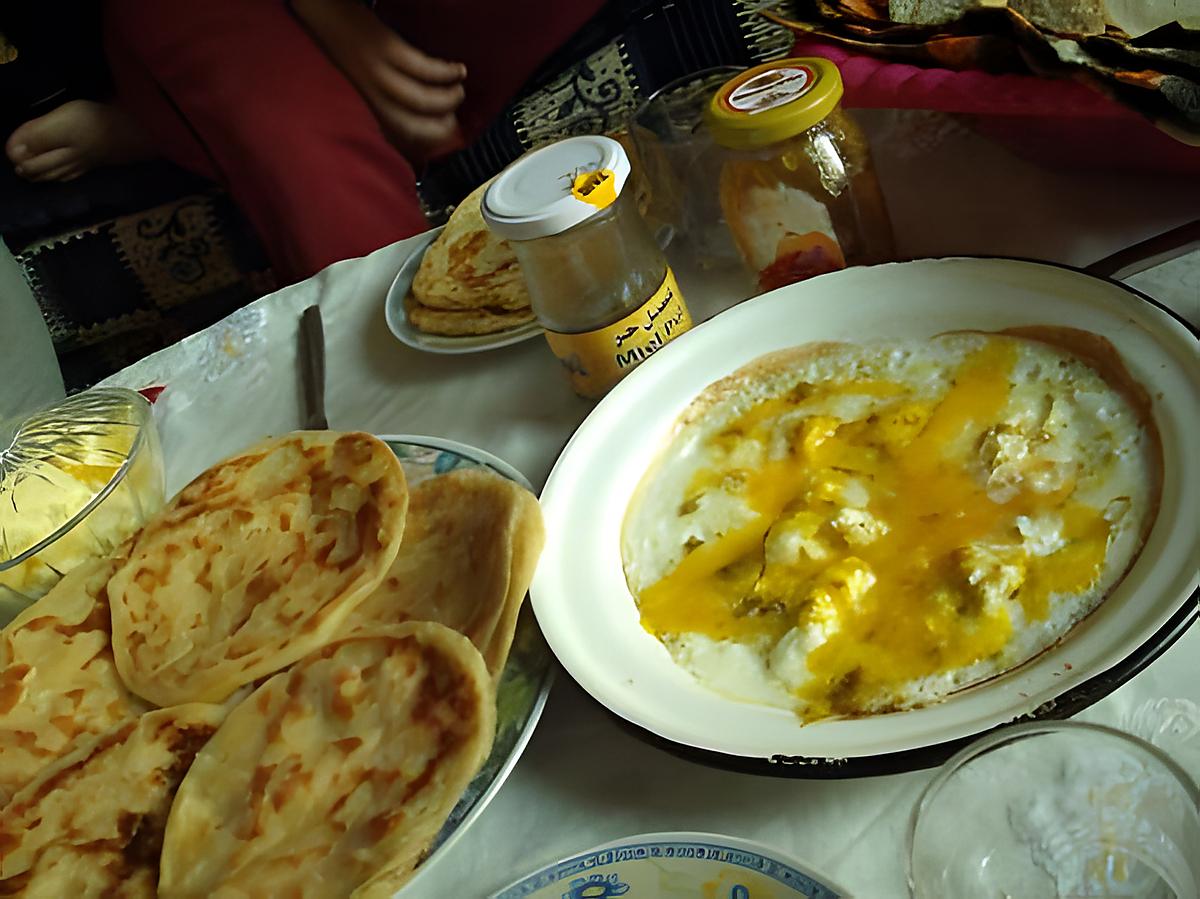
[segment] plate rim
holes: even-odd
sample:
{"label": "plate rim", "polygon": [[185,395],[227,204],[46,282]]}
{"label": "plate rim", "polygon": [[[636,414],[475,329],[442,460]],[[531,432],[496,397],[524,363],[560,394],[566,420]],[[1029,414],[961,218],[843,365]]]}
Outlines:
{"label": "plate rim", "polygon": [[411,285],[412,278],[405,279],[409,267],[424,256],[429,247],[444,230],[445,225],[439,225],[413,237],[414,247],[403,260],[386,293],[384,304],[385,320],[389,330],[398,341],[414,349],[434,354],[455,355],[477,353],[512,345],[542,334],[543,330],[536,320],[506,330],[483,335],[466,335],[459,337],[424,334],[411,326],[404,311],[404,299]]}
{"label": "plate rim", "polygon": [[[396,892],[401,895],[421,879],[437,860],[455,844],[494,800],[523,755],[540,721],[556,678],[559,666],[551,648],[550,653],[552,659],[541,679],[535,699],[524,724],[511,750],[492,781],[446,839],[421,860],[411,876]],[[374,434],[376,438],[388,444],[390,450],[393,443],[451,452],[480,463],[484,466],[534,492],[527,478],[513,465],[485,450],[447,438],[412,434]],[[542,640],[550,647],[542,633]]]}
{"label": "plate rim", "polygon": [[1018,725],[1069,719],[1104,698],[1145,669],[1175,643],[1200,617],[1200,588],[1196,588],[1167,623],[1122,661],[1096,674],[1034,710],[1010,720],[956,739],[895,752],[844,758],[776,754],[769,757],[742,756],[681,744],[663,737],[602,706],[618,725],[639,739],[679,758],[721,770],[783,778],[832,780],[884,776],[938,767],[967,746],[985,737]]}
{"label": "plate rim", "polygon": [[[623,728],[636,737],[679,758],[724,770],[777,777],[808,779],[835,779],[883,775],[930,768],[939,765],[974,740],[1019,723],[1069,718],[1099,701],[1138,674],[1174,644],[1200,617],[1200,583],[1159,628],[1125,656],[1031,710],[994,725],[952,739],[891,752],[876,753],[846,758],[776,754],[768,756],[739,754],[710,749],[673,740],[627,718],[595,697],[560,658],[558,663],[582,690]],[[1069,272],[1116,287],[1165,314],[1194,339],[1200,342],[1200,330],[1175,310],[1129,284],[1064,263],[998,254],[961,254],[948,256],[928,257],[854,268],[883,268],[909,262],[935,263],[961,261],[1016,262]],[[567,454],[586,422],[586,418],[568,440],[545,482],[549,488],[562,457]],[[712,316],[711,322],[743,302]]]}
{"label": "plate rim", "polygon": [[449,451],[481,463],[497,473],[518,484],[536,495],[534,488],[526,476],[512,464],[486,450],[448,438],[425,435],[409,434],[376,434],[375,436],[386,443],[399,443],[444,451]]}
{"label": "plate rim", "polygon": [[430,868],[461,839],[464,834],[493,801],[508,779],[523,755],[542,716],[557,675],[558,667],[556,663],[549,665],[538,689],[538,694],[524,726],[504,763],[498,770],[495,778],[468,813],[463,816],[455,830],[427,856],[421,860],[412,877],[401,886],[397,895],[415,885]]}
{"label": "plate rim", "polygon": [[500,889],[488,894],[488,899],[502,899],[509,892],[519,888],[527,881],[562,865],[581,860],[606,850],[639,846],[660,842],[695,843],[733,849],[783,864],[816,881],[819,885],[845,899],[853,894],[819,870],[788,852],[745,837],[706,831],[654,831],[619,837],[564,856],[528,872]]}

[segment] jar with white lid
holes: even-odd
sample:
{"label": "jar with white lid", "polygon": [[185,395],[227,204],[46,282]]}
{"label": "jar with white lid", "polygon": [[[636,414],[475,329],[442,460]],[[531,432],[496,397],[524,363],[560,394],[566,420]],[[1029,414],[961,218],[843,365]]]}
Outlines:
{"label": "jar with white lid", "polygon": [[491,230],[511,244],[526,280],[532,307],[550,346],[569,373],[572,385],[581,396],[597,399],[646,358],[693,325],[668,263],[639,212],[632,191],[624,191],[632,168],[624,149],[617,141],[597,135],[565,139],[525,155],[500,174],[484,195],[481,214]]}

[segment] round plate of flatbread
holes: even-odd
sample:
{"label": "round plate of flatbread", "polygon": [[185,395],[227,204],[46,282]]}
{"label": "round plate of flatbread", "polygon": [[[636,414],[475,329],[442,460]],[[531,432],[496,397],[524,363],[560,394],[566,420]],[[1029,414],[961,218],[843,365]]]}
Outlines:
{"label": "round plate of flatbread", "polygon": [[[491,231],[481,213],[482,200],[492,181],[481,183],[455,207],[445,224],[409,241],[411,252],[400,269],[388,293],[385,306],[387,326],[402,343],[427,352],[453,354],[472,353],[511,345],[542,333],[534,315],[526,282],[512,244]],[[645,178],[638,178],[636,186],[638,205],[644,215],[650,199]],[[628,134],[613,134],[635,156]]]}
{"label": "round plate of flatbread", "polygon": [[521,473],[494,456],[448,440],[321,431],[286,434],[250,447],[204,471],[111,556],[81,565],[0,632],[0,862],[0,895],[69,895],[80,882],[112,895],[182,897],[231,894],[390,897],[467,827],[497,792],[525,746],[542,710],[554,671],[553,658],[524,599],[545,537],[540,508]]}
{"label": "round plate of flatbread", "polygon": [[[386,296],[385,315],[389,329],[402,343],[423,351],[446,354],[472,353],[512,345],[543,333],[532,314],[519,272],[510,270],[516,260],[507,260],[488,245],[490,235],[480,221],[483,230],[464,231],[453,218],[447,225],[432,230],[415,239],[414,248],[401,267]],[[467,206],[470,198],[459,207]]]}

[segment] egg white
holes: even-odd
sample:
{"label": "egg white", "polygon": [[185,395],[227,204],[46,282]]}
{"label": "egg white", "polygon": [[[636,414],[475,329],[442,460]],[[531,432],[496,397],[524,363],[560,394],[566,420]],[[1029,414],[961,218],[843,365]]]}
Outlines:
{"label": "egg white", "polygon": [[[1102,572],[1087,591],[1051,595],[1047,617],[1029,621],[1018,602],[1007,603],[1013,632],[1000,655],[902,684],[872,704],[878,708],[908,707],[938,700],[952,691],[1011,669],[1058,641],[1111,591],[1140,547],[1156,504],[1154,445],[1134,408],[1091,367],[1067,352],[1039,341],[963,333],[926,340],[819,346],[793,355],[787,364],[752,367],[709,389],[683,417],[631,500],[622,531],[622,554],[627,583],[635,596],[674,570],[696,541],[709,542],[756,517],[734,482],[722,484],[721,477],[738,469],[753,470],[785,457],[797,420],[813,415],[831,415],[843,422],[859,421],[890,402],[891,398],[850,393],[816,396],[773,419],[766,440],[714,441],[751,407],[800,385],[868,379],[904,384],[914,400],[935,404],[946,394],[962,360],[991,340],[1012,340],[1018,349],[1007,404],[992,424],[1001,426],[981,446],[976,431],[964,433],[957,446],[944,446],[944,455],[970,465],[994,502],[1006,502],[1021,486],[1048,493],[1070,474],[1076,478],[1073,499],[1106,512],[1111,532]],[[675,661],[709,687],[733,699],[795,709],[796,691],[810,679],[805,659],[838,625],[834,621],[794,627],[778,640],[717,640],[700,633],[663,635],[663,642]],[[1031,556],[1047,555],[1062,546],[1062,522],[1050,514],[1018,521],[1022,549]],[[861,485],[851,486],[835,525],[849,543],[878,525],[862,513]],[[980,546],[971,576],[982,584],[990,603],[1008,599],[1004,569]],[[702,472],[714,486],[697,497],[686,496]]]}

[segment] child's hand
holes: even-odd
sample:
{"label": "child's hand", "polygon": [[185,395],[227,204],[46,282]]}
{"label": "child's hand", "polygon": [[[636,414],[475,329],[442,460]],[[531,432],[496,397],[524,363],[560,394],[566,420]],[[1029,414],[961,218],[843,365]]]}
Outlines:
{"label": "child's hand", "polygon": [[465,65],[432,58],[407,42],[355,0],[293,0],[293,10],[368,103],[388,139],[417,164],[439,151],[449,149],[460,140],[455,111],[464,100]]}

